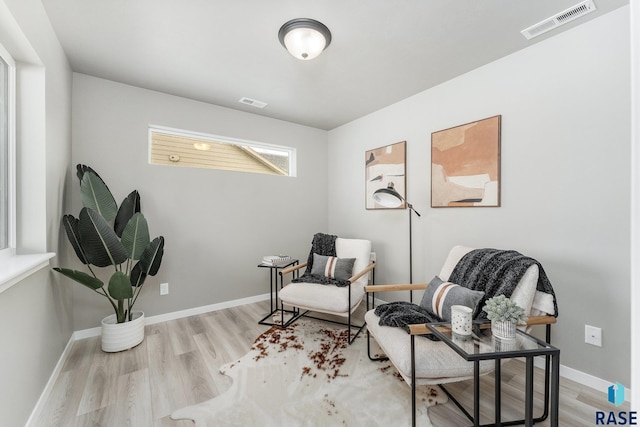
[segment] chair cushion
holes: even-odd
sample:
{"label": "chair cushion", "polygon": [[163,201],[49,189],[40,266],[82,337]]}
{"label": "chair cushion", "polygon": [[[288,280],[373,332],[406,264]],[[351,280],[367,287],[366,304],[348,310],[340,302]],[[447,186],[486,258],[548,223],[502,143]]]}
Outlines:
{"label": "chair cushion", "polygon": [[450,251],[438,275],[444,282],[448,281],[451,274],[462,257],[474,249],[474,248],[463,246],[458,245],[453,247]]}
{"label": "chair cushion", "polygon": [[424,293],[420,305],[431,313],[445,321],[451,321],[451,305],[463,305],[468,307],[475,311],[480,299],[484,296],[484,292],[471,290],[450,282],[444,282],[437,275],[431,281],[428,287]]}
{"label": "chair cushion", "polygon": [[531,313],[532,304],[535,296],[539,273],[539,269],[537,265],[531,265],[525,272],[512,294],[510,299],[516,303],[525,310],[525,315],[529,316]]}
{"label": "chair cushion", "polygon": [[355,258],[339,258],[330,256],[326,256],[317,254],[313,254],[314,259],[311,274],[323,276],[339,280],[347,280],[352,277],[354,262],[355,264]]}
{"label": "chair cushion", "polygon": [[554,299],[552,295],[538,291],[536,290],[531,309],[531,316],[540,315],[555,315]]}
{"label": "chair cushion", "polygon": [[[446,344],[440,341],[432,341],[418,335],[415,339],[416,384],[440,384],[468,379],[473,377],[473,362],[467,362]],[[411,362],[410,335],[400,328],[379,325],[379,317],[375,315],[374,310],[370,310],[364,315],[368,330],[405,380],[410,384],[411,380]],[[495,365],[494,361],[480,361],[480,373],[484,374],[492,371]]]}
{"label": "chair cushion", "polygon": [[332,285],[328,285],[300,282],[302,283],[291,283],[287,285],[279,291],[279,297],[285,304],[305,309],[339,315],[345,317],[358,306],[364,295],[364,286],[357,282],[350,285],[351,289],[351,302],[348,306],[348,297],[349,287],[339,287]]}
{"label": "chair cushion", "polygon": [[[356,274],[362,271],[369,265],[371,250],[371,241],[367,240],[342,238],[338,237],[335,242],[337,258],[355,258],[356,260],[353,267],[353,273]],[[357,280],[357,282],[364,286],[368,284],[368,274],[366,274]]]}

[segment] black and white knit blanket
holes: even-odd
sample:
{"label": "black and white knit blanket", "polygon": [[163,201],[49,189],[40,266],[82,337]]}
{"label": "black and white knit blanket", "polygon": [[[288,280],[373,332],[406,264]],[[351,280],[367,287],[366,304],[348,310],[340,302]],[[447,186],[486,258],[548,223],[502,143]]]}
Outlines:
{"label": "black and white knit blanket", "polygon": [[534,259],[513,250],[502,250],[485,248],[473,250],[462,257],[455,267],[449,278],[449,281],[470,289],[484,291],[485,295],[479,303],[476,318],[482,319],[486,318],[486,314],[482,310],[486,300],[494,296],[502,294],[510,298],[516,286],[528,268],[535,264],[539,269],[539,275],[536,289],[542,292],[552,294],[554,302],[555,316],[558,316],[557,302],[553,288],[541,264]]}
{"label": "black and white knit blanket", "polygon": [[[380,319],[379,324],[383,326],[402,327],[408,334],[410,331],[408,325],[413,324],[422,324],[442,321],[442,320],[419,305],[404,301],[397,301],[380,305],[375,308],[375,313]],[[434,335],[430,334],[425,336],[432,340],[438,340]]]}
{"label": "black and white knit blanket", "polygon": [[[487,299],[503,294],[510,298],[515,288],[528,268],[533,265],[537,265],[540,271],[536,290],[551,294],[554,301],[555,317],[559,316],[555,294],[550,282],[541,264],[533,258],[527,257],[516,251],[485,248],[471,251],[461,258],[451,274],[449,281],[470,289],[484,292],[485,294],[478,304],[474,315],[474,319],[486,319],[486,314],[482,309]],[[375,314],[380,317],[379,325],[401,327],[409,332],[408,324],[418,324],[443,321],[417,304],[401,301],[379,305],[375,310]]]}
{"label": "black and white knit blanket", "polygon": [[351,283],[347,280],[342,280],[334,279],[319,275],[311,274],[314,256],[313,258],[314,253],[319,255],[330,256],[337,256],[336,252],[335,243],[338,236],[321,233],[316,233],[313,238],[312,243],[312,247],[308,257],[306,269],[302,276],[291,281],[295,283],[311,283],[327,285],[334,285],[340,287],[345,287]]}

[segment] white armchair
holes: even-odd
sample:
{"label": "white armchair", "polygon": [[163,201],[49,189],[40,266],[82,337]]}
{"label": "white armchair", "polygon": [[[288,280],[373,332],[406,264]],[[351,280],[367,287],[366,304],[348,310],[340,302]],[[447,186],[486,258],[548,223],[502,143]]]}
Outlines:
{"label": "white armchair", "polygon": [[[303,282],[293,282],[283,287],[279,294],[279,298],[283,304],[294,307],[295,317],[286,323],[290,324],[302,316],[312,317],[309,312],[318,312],[347,318],[347,323],[332,321],[348,327],[350,344],[364,327],[365,323],[353,324],[352,315],[364,298],[365,290],[369,277],[369,272],[374,272],[375,262],[370,262],[371,244],[370,240],[335,238],[335,256],[338,260],[355,259],[352,270],[347,280],[340,286],[330,284]],[[280,274],[284,276],[302,268],[306,268],[309,273],[314,266],[309,266],[309,262],[314,258],[312,253],[308,262],[283,270]],[[353,326],[357,331],[352,337],[351,332]]]}
{"label": "white armchair", "polygon": [[[430,340],[420,335],[432,333],[424,324],[410,325],[410,333],[415,336],[415,382],[412,382],[412,361],[410,337],[402,328],[380,325],[380,318],[375,314],[375,310],[369,310],[365,315],[369,336],[373,337],[387,357],[376,358],[372,357],[369,349],[370,360],[390,360],[407,383],[415,391],[415,386],[441,384],[473,379],[474,372],[473,363],[467,362],[443,342]],[[528,325],[543,324],[547,325],[547,342],[550,342],[550,324],[555,323],[553,299],[549,299],[548,295],[536,290],[540,269],[534,264],[528,268],[516,286],[511,297],[518,305],[525,309],[525,313],[529,318]],[[473,249],[463,246],[456,246],[450,252],[440,272],[439,276],[443,281],[447,281],[460,259]],[[387,291],[422,290],[427,288],[429,284],[412,284],[410,285],[388,285],[366,286],[366,293],[374,293]],[[480,365],[480,375],[493,371],[495,364],[491,361],[482,361]],[[534,316],[538,314],[546,314],[542,316]]]}

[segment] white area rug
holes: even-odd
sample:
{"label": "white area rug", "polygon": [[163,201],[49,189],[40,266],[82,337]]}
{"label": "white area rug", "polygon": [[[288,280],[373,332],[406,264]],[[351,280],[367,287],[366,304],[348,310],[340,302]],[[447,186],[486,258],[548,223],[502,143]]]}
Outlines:
{"label": "white area rug", "polygon": [[[372,362],[367,358],[366,335],[364,331],[350,347],[346,342],[346,328],[308,319],[303,319],[286,329],[272,328],[256,339],[250,351],[240,359],[221,368],[220,372],[232,378],[233,383],[229,390],[206,402],[177,410],[170,416],[174,419],[192,419],[198,427],[227,426],[249,427],[254,426],[409,426],[411,422],[411,390],[389,362]],[[418,386],[417,391],[417,425],[425,427],[432,426],[427,411],[428,407],[448,400],[438,387]]]}

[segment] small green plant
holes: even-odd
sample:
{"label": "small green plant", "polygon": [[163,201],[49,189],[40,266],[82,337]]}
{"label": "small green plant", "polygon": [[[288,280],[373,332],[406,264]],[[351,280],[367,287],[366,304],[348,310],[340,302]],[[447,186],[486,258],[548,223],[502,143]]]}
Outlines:
{"label": "small green plant", "polygon": [[488,320],[510,322],[516,324],[523,324],[528,320],[523,309],[510,299],[501,294],[487,300],[483,308],[486,313]]}
{"label": "small green plant", "polygon": [[[83,206],[78,218],[68,215],[63,216],[63,225],[69,240],[79,260],[86,265],[90,274],[81,271],[64,268],[52,269],[72,279],[106,298],[114,310],[119,324],[132,320],[132,310],[146,278],[157,273],[161,263],[164,251],[164,237],[160,236],[151,241],[146,219],[140,211],[140,197],[136,189],[123,200],[119,208],[107,185],[91,167],[79,164],[77,168],[77,175],[80,181],[80,189]],[[105,289],[105,283],[95,274],[93,267],[110,267],[113,271]]]}

